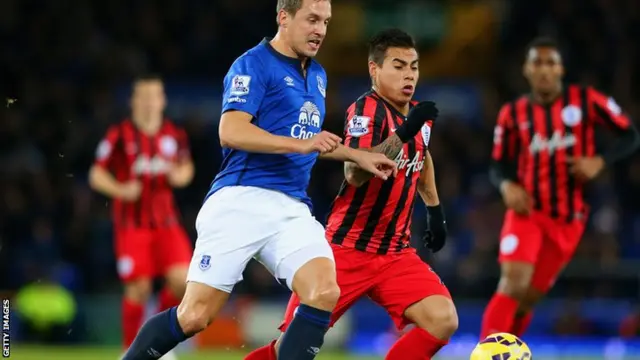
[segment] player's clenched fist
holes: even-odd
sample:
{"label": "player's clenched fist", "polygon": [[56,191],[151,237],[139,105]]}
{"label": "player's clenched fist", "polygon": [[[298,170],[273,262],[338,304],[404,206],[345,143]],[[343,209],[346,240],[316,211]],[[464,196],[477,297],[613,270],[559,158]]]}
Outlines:
{"label": "player's clenched fist", "polygon": [[323,131],[308,139],[302,141],[303,143],[300,153],[304,154],[308,154],[314,152],[319,152],[322,154],[331,152],[337,149],[337,148],[343,140],[340,137],[327,131]]}
{"label": "player's clenched fist", "polygon": [[531,198],[524,188],[518,184],[510,181],[505,181],[501,186],[501,191],[505,205],[509,208],[513,210],[517,213],[523,215],[529,214],[532,206],[532,202]]}
{"label": "player's clenched fist", "polygon": [[395,161],[388,159],[385,154],[375,153],[357,150],[354,154],[352,161],[356,163],[361,168],[386,181],[392,174],[394,177],[397,173],[397,165]]}

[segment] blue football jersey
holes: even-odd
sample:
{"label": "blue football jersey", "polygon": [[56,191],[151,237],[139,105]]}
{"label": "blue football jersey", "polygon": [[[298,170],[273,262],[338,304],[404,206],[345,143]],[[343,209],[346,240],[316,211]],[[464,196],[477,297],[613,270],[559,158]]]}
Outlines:
{"label": "blue football jersey", "polygon": [[[300,60],[288,57],[276,51],[269,43],[268,39],[264,39],[260,44],[243,54],[233,63],[224,80],[224,87],[222,113],[229,111],[241,111],[253,115],[253,124],[275,135],[288,136],[299,139],[307,139],[320,132],[325,114],[326,74],[321,65],[311,59],[305,63],[306,76],[304,75]],[[207,197],[225,186],[252,186],[279,191],[311,205],[307,192],[312,168],[318,158],[318,153],[307,154],[263,154],[223,148],[223,160],[220,171],[214,180]]]}

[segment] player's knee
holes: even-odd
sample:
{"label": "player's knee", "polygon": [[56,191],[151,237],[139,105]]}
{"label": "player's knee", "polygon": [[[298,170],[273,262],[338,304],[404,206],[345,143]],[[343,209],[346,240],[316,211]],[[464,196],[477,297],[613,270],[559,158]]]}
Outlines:
{"label": "player's knee", "polygon": [[524,264],[515,263],[511,264],[503,264],[502,273],[498,287],[498,292],[506,295],[514,299],[522,301],[526,296],[530,286],[533,273],[533,266],[529,264]]}
{"label": "player's knee", "polygon": [[189,282],[184,296],[177,310],[178,321],[184,333],[188,335],[193,335],[205,329],[214,319],[217,314],[227,301],[229,297],[229,293],[209,286],[204,284],[193,282]]}
{"label": "player's knee", "polygon": [[419,327],[427,331],[438,339],[447,340],[457,331],[459,323],[457,312],[453,303],[450,299],[442,296],[433,296],[423,300],[409,308],[405,314],[410,319]]}
{"label": "player's knee", "polygon": [[166,277],[166,284],[174,296],[178,298],[182,298],[185,292],[186,288],[186,280],[188,268],[184,267],[176,267],[168,271]]}
{"label": "player's knee", "polygon": [[292,284],[293,289],[299,297],[301,303],[324,310],[331,311],[337,303],[340,296],[340,289],[336,281],[336,276],[335,265],[332,259],[326,258],[315,258],[304,265],[295,273]]}
{"label": "player's knee", "polygon": [[457,314],[455,310],[452,312],[446,312],[440,315],[436,315],[435,325],[436,329],[435,332],[437,337],[441,339],[450,339],[454,334],[457,330],[459,325],[459,320]]}
{"label": "player's knee", "polygon": [[203,300],[199,301],[190,301],[186,302],[184,301],[179,305],[177,314],[179,323],[182,329],[185,334],[195,334],[205,330],[209,323],[213,320],[208,309],[208,304]]}
{"label": "player's knee", "polygon": [[324,310],[333,310],[337,303],[340,296],[340,289],[335,282],[327,281],[328,282],[321,283],[311,289],[307,296],[304,297],[300,297],[302,303]]}
{"label": "player's knee", "polygon": [[529,286],[529,282],[525,280],[517,278],[502,277],[500,281],[498,291],[514,299],[521,301],[526,297],[527,290]]}
{"label": "player's knee", "polygon": [[152,293],[152,282],[148,279],[137,279],[126,283],[124,287],[124,297],[128,300],[141,304],[145,304],[149,299]]}
{"label": "player's knee", "polygon": [[538,304],[543,297],[545,293],[533,287],[529,287],[525,295],[522,299],[517,310],[518,314],[525,314],[532,311],[534,307]]}

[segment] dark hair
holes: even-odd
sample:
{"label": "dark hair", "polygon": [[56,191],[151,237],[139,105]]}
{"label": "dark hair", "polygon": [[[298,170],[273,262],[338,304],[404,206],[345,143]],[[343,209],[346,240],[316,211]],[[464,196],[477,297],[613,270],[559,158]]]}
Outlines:
{"label": "dark hair", "polygon": [[[278,0],[277,3],[276,12],[278,13],[282,10],[283,10],[290,14],[294,15],[298,12],[297,11],[301,9],[304,2],[304,0]],[[326,0],[330,2],[332,1],[330,0]],[[320,0],[316,0],[314,1],[318,1]]]}
{"label": "dark hair", "polygon": [[368,54],[369,60],[374,62],[379,65],[383,63],[388,49],[393,47],[400,48],[415,48],[416,46],[413,37],[403,30],[396,28],[391,28],[379,32],[372,37],[369,42],[369,50]]}
{"label": "dark hair", "polygon": [[133,85],[135,86],[137,84],[141,82],[150,82],[154,81],[163,82],[163,78],[159,74],[151,73],[145,73],[147,74],[142,74],[135,77],[133,81]]}
{"label": "dark hair", "polygon": [[526,49],[527,54],[530,50],[538,48],[549,48],[559,50],[559,46],[557,41],[554,39],[550,37],[544,37],[540,36],[542,37],[537,37],[532,40],[528,45]]}

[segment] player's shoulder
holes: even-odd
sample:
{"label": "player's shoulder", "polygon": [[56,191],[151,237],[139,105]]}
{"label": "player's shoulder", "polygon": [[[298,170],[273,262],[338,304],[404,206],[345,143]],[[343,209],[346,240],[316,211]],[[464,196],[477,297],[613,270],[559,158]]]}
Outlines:
{"label": "player's shoulder", "polygon": [[310,70],[316,74],[325,78],[327,77],[326,71],[322,65],[316,60],[314,59],[309,59],[310,63],[309,66]]}
{"label": "player's shoulder", "polygon": [[168,134],[178,134],[183,131],[182,127],[172,120],[168,118],[164,118],[166,119],[163,119],[162,132]]}
{"label": "player's shoulder", "polygon": [[364,93],[357,98],[349,107],[363,109],[365,108],[367,104],[373,104],[377,105],[379,103],[383,103],[381,98],[372,90],[369,90]]}
{"label": "player's shoulder", "polygon": [[249,49],[235,59],[230,68],[230,72],[239,71],[250,71],[252,70],[258,72],[265,68],[265,63],[269,58],[265,53],[267,50],[263,44],[260,44]]}
{"label": "player's shoulder", "polygon": [[565,91],[570,91],[572,90],[581,94],[581,96],[591,97],[595,95],[601,97],[608,97],[606,92],[592,85],[588,84],[570,84]]}
{"label": "player's shoulder", "polygon": [[125,130],[130,126],[132,126],[131,120],[127,118],[124,118],[111,123],[107,125],[106,131],[107,133],[111,133],[115,132],[120,133]]}

